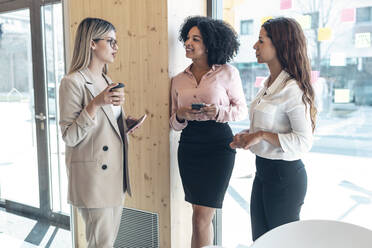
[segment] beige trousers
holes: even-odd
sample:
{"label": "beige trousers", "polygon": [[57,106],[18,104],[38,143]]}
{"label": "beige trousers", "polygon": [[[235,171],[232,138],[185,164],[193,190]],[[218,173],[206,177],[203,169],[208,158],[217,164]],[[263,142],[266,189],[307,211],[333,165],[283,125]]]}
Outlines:
{"label": "beige trousers", "polygon": [[107,208],[79,208],[79,211],[83,218],[85,224],[86,230],[87,248],[112,248],[116,239],[119,229],[123,206],[117,206],[119,207]]}

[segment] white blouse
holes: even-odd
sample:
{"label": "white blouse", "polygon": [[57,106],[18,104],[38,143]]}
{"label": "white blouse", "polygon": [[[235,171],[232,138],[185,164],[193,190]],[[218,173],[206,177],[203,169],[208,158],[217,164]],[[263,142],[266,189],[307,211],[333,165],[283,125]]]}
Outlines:
{"label": "white blouse", "polygon": [[253,153],[261,157],[271,159],[280,159],[290,161],[296,160],[301,158],[303,154],[311,149],[313,137],[310,115],[310,107],[305,105],[302,100],[303,92],[299,87],[295,79],[289,79],[289,74],[283,70],[269,88],[267,87],[268,79],[265,80],[264,87],[260,90],[250,106],[250,134],[261,130],[279,134],[278,135],[281,147],[275,146],[264,140],[250,148]]}
{"label": "white blouse", "polygon": [[115,106],[111,104],[112,110],[115,117],[117,119],[119,118],[122,110],[122,106]]}

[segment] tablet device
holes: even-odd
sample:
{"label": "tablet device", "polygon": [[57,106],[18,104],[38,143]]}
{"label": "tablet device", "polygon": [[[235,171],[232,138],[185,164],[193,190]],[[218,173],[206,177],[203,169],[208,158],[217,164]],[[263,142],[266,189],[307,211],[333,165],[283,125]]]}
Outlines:
{"label": "tablet device", "polygon": [[135,121],[131,121],[129,125],[128,123],[127,129],[128,127],[127,132],[129,132],[135,128],[143,123],[147,116],[145,113],[144,115]]}

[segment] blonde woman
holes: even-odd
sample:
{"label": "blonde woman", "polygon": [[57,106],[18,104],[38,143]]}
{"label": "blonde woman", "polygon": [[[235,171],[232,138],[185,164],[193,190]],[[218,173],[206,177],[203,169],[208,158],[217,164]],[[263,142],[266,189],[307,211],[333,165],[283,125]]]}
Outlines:
{"label": "blonde woman", "polygon": [[104,20],[96,18],[86,18],[79,24],[76,35],[73,55],[69,72],[62,80],[59,91],[60,95],[60,125],[66,146],[66,162],[68,178],[68,202],[79,209],[86,226],[86,236],[88,247],[112,247],[117,235],[121,217],[125,191],[131,195],[128,171],[127,121],[121,108],[124,103],[124,92],[110,91],[115,85],[107,75],[107,64],[112,63],[118,51],[115,28],[112,24]]}

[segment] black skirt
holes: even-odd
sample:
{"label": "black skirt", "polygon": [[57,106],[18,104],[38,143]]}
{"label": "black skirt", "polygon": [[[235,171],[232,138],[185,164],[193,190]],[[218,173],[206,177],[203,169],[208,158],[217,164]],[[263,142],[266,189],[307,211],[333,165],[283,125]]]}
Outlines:
{"label": "black skirt", "polygon": [[229,145],[233,138],[232,130],[227,123],[219,123],[215,121],[189,121],[187,127],[182,131],[178,150],[178,157],[179,169],[185,194],[185,200],[193,204],[216,208],[222,208],[223,201],[231,176],[234,165],[236,151],[231,149]]}

